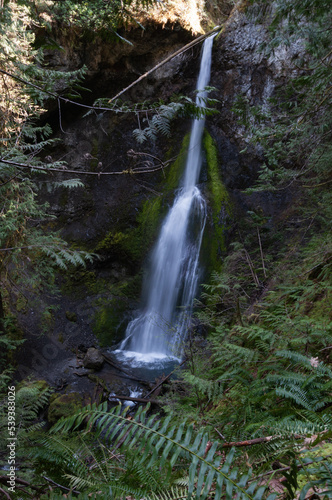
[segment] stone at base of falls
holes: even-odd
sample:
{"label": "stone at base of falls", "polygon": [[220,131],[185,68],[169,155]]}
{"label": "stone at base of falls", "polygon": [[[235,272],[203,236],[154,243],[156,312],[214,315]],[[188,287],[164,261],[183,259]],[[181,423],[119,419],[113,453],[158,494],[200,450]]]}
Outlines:
{"label": "stone at base of falls", "polygon": [[104,358],[100,351],[98,349],[94,348],[89,348],[86,353],[83,360],[83,364],[85,368],[88,368],[96,370],[100,370],[104,362]]}

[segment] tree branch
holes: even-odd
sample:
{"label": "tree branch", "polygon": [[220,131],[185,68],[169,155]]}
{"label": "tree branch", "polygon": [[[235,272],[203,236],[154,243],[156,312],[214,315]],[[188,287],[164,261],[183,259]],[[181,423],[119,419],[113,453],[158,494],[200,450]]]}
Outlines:
{"label": "tree branch", "polygon": [[4,498],[9,499],[7,500],[11,500],[12,497],[2,488],[0,488],[0,492],[4,494]]}
{"label": "tree branch", "polygon": [[[155,66],[150,70],[142,75],[136,80],[127,87],[119,92],[119,93],[108,101],[111,103],[121,95],[159,68],[181,53],[185,52],[190,48],[199,43],[216,31],[221,29],[221,26],[216,26],[214,29],[203,35],[202,35],[174,53],[172,54]],[[54,93],[13,74],[2,69],[0,69],[0,73],[4,74],[24,84],[32,87],[60,101],[78,106],[87,109],[95,110],[100,111],[113,111],[113,109],[111,108],[95,106],[91,106],[80,103]]]}
{"label": "tree branch", "polygon": [[[268,436],[266,437],[257,438],[253,439],[244,441],[236,442],[227,442],[220,445],[224,448],[233,447],[239,447],[250,446],[261,443],[268,442],[269,442],[280,437],[281,436]],[[295,439],[302,439],[303,437],[304,436],[298,435],[293,435],[291,436]]]}
{"label": "tree branch", "polygon": [[165,64],[178,55],[186,51],[202,41],[216,31],[221,29],[221,26],[216,26],[214,29],[192,41],[177,51],[166,58],[151,69],[142,75],[136,80],[109,100],[110,104],[112,102],[123,94],[128,90],[148,76],[153,72],[158,69]]}
{"label": "tree branch", "polygon": [[87,171],[75,170],[47,167],[29,165],[0,158],[0,162],[3,163],[21,168],[26,168],[32,170],[37,170],[45,172],[61,172],[65,174],[71,174],[92,175],[100,177],[100,176],[115,175],[135,175],[154,172],[157,171],[162,170],[168,162],[164,164],[160,159],[160,165],[154,168],[138,169],[133,168],[126,169],[122,171],[110,172],[95,172]]}
{"label": "tree branch", "polygon": [[[15,482],[19,484],[30,488],[40,493],[44,493],[44,487],[39,487],[35,486],[28,482],[20,478],[16,477],[15,478]],[[8,476],[0,476],[0,483],[6,484],[8,481]]]}
{"label": "tree branch", "polygon": [[187,362],[187,359],[183,360],[179,366],[178,366],[173,370],[158,383],[145,397],[146,399],[168,380],[175,371],[182,366]]}

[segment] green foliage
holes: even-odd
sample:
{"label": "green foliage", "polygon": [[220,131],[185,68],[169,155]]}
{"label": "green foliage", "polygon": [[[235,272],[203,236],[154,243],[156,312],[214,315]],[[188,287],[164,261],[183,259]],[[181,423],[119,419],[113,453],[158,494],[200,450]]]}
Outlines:
{"label": "green foliage", "polygon": [[301,490],[299,500],[304,500],[307,496],[309,489],[319,490],[319,494],[325,499],[330,498],[332,493],[332,464],[324,462],[318,457],[310,468],[306,469],[306,475],[309,476],[309,480]]}
{"label": "green foliage", "polygon": [[[136,10],[140,7],[148,8],[154,4],[156,0],[140,0],[136,2],[133,0],[106,0],[79,1],[71,0],[62,0],[61,2],[53,1],[48,3],[43,7],[50,16],[51,14],[52,19],[61,24],[63,29],[69,26],[74,26],[80,28],[85,32],[96,32],[103,37],[115,36],[124,41],[131,44],[131,43],[120,35],[116,30],[125,24],[132,23],[138,23],[135,19]],[[45,26],[45,20],[41,15],[38,19],[41,24]]]}
{"label": "green foliage", "polygon": [[[155,109],[156,113],[149,117],[147,113],[141,118],[140,114],[137,110],[137,116],[139,125],[138,129],[134,130],[134,136],[139,143],[142,143],[147,140],[155,141],[159,133],[170,138],[171,134],[171,122],[176,118],[186,118],[188,117],[197,119],[217,113],[219,112],[216,109],[212,107],[218,101],[207,97],[201,100],[198,106],[191,98],[184,96],[178,96],[177,98],[173,97],[173,100],[168,104],[158,103],[151,108]],[[210,92],[216,89],[210,87],[206,87],[204,92]],[[146,127],[142,128],[142,124],[147,123]]]}
{"label": "green foliage", "polygon": [[[28,381],[20,383],[15,389],[15,437],[17,438],[16,457],[27,457],[24,448],[28,445],[31,434],[42,426],[37,423],[40,415],[48,403],[52,390],[44,380],[38,381]],[[0,449],[1,463],[3,465],[7,463],[8,457],[7,453],[8,433],[8,411],[7,394],[9,390],[8,386],[2,388],[1,392],[0,415],[0,438],[1,445]]]}
{"label": "green foliage", "polygon": [[[138,124],[138,128],[134,129],[133,134],[138,143],[141,144],[148,140],[154,142],[160,134],[170,138],[172,131],[172,123],[175,119],[182,118],[192,118],[197,119],[219,113],[213,106],[219,101],[208,97],[202,98],[198,105],[192,98],[181,95],[177,96],[172,96],[171,102],[158,101],[153,103],[146,101],[140,103],[132,104],[124,102],[118,99],[114,101],[107,98],[100,98],[95,101],[93,108],[86,113],[86,115],[100,111],[110,110],[114,113],[119,113],[124,114],[131,113],[136,115]],[[203,89],[207,94],[217,89],[208,86]]]}
{"label": "green foliage", "polygon": [[[0,130],[0,195],[2,202],[0,217],[0,267],[1,303],[0,320],[7,334],[9,333],[6,317],[9,313],[9,301],[12,307],[17,303],[18,309],[22,297],[32,299],[47,287],[54,289],[55,273],[56,266],[65,269],[72,265],[85,265],[86,260],[92,261],[92,256],[85,252],[72,250],[57,233],[47,233],[44,228],[45,223],[53,219],[48,212],[48,204],[40,204],[37,198],[40,185],[46,185],[49,190],[61,187],[77,187],[83,184],[77,179],[53,183],[41,180],[48,172],[49,168],[66,168],[63,162],[46,163],[37,158],[41,151],[54,142],[50,137],[52,131],[49,125],[35,125],[42,111],[45,101],[50,99],[49,91],[54,95],[76,96],[80,81],[84,74],[84,69],[74,72],[65,72],[42,69],[43,60],[42,53],[33,49],[34,37],[30,30],[32,21],[30,12],[26,3],[5,2],[0,11],[0,68],[1,74],[0,87],[1,91],[0,108],[1,113]],[[14,346],[5,334],[1,340],[7,346],[2,351],[3,362],[5,357]]]}
{"label": "green foliage", "polygon": [[[328,440],[332,429],[331,408],[332,371],[330,361],[332,326],[330,315],[331,279],[331,242],[328,234],[318,234],[306,232],[307,240],[305,246],[301,238],[286,251],[284,246],[275,255],[275,262],[269,261],[268,275],[273,277],[267,289],[257,287],[249,263],[257,274],[259,285],[265,278],[259,266],[260,252],[255,252],[253,239],[246,238],[247,249],[240,243],[233,244],[220,272],[214,273],[212,282],[205,286],[198,316],[203,324],[211,333],[207,341],[196,341],[186,353],[188,359],[186,369],[179,372],[171,385],[171,392],[163,398],[167,412],[170,407],[180,421],[185,415],[199,426],[204,426],[230,442],[270,438],[247,447],[245,455],[257,473],[269,471],[273,462],[293,467],[293,475],[288,476],[293,493],[306,492],[316,479],[326,488],[327,472],[324,465],[319,471],[319,479],[308,470],[308,474],[299,470],[300,452],[304,438],[310,439],[313,434],[320,441]],[[263,222],[255,217],[255,224]],[[263,245],[264,253],[270,249]],[[246,258],[245,249],[251,259]]]}
{"label": "green foliage", "polygon": [[[253,479],[249,482],[252,472],[241,474],[235,464],[235,450],[231,450],[226,457],[217,453],[218,443],[209,443],[208,433],[204,432],[195,433],[192,425],[187,426],[183,421],[180,426],[171,424],[171,416],[164,419],[148,416],[147,409],[140,408],[132,418],[128,419],[121,406],[108,411],[106,403],[98,406],[92,404],[71,417],[61,421],[52,429],[52,435],[58,436],[60,431],[65,432],[77,429],[87,420],[88,434],[95,426],[97,434],[103,443],[111,443],[114,450],[120,447],[126,453],[127,463],[121,466],[130,468],[116,482],[115,470],[99,476],[99,470],[95,475],[90,468],[88,477],[82,466],[82,454],[73,463],[74,455],[67,449],[67,460],[71,460],[72,471],[78,468],[79,475],[67,476],[73,487],[88,488],[89,492],[99,491],[106,492],[114,498],[123,498],[124,493],[130,491],[128,484],[133,473],[130,467],[131,461],[135,455],[135,469],[140,472],[143,487],[134,493],[147,498],[156,498],[159,490],[169,483],[172,471],[176,467],[189,467],[189,480],[185,497],[204,500],[211,492],[217,500],[223,495],[228,499],[232,499],[235,493],[240,498],[263,498],[266,488]],[[49,447],[49,457],[53,455],[48,437],[44,445]],[[157,474],[158,479],[151,481],[151,475]],[[103,444],[101,446],[106,454],[110,453]],[[164,494],[162,498],[174,498]],[[276,498],[272,493],[268,499]],[[102,469],[107,461],[105,456]]]}

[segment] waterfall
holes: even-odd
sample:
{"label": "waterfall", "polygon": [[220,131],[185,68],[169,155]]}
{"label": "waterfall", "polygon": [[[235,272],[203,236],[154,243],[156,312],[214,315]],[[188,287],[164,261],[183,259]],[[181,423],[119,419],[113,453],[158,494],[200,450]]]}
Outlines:
{"label": "waterfall", "polygon": [[[148,362],[181,356],[181,348],[186,335],[196,291],[199,274],[198,260],[206,219],[206,203],[196,185],[198,181],[202,162],[201,147],[205,118],[193,120],[187,161],[183,179],[173,204],[162,226],[158,240],[152,253],[150,269],[145,285],[147,293],[144,307],[128,325],[125,338],[116,352],[139,361]],[[204,89],[209,84],[211,67],[213,35],[205,40],[202,53],[200,70],[196,90]],[[206,92],[197,92],[196,105],[204,106]]]}

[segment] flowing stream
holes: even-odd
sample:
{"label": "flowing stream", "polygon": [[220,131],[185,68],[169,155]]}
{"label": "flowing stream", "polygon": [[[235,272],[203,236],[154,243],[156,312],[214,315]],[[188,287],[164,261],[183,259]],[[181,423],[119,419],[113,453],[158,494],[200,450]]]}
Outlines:
{"label": "flowing stream", "polygon": [[[151,256],[151,263],[144,288],[147,291],[143,307],[135,318],[128,325],[125,338],[115,353],[121,359],[129,358],[138,365],[142,363],[154,363],[171,359],[176,360],[180,357],[189,323],[199,275],[199,256],[206,218],[206,203],[197,186],[202,162],[201,147],[205,118],[193,120],[188,154],[183,179],[173,204],[162,226],[159,237]],[[209,84],[211,67],[213,35],[205,40],[202,51],[201,64],[196,89],[201,90]],[[206,91],[197,92],[196,104],[204,108]]]}

